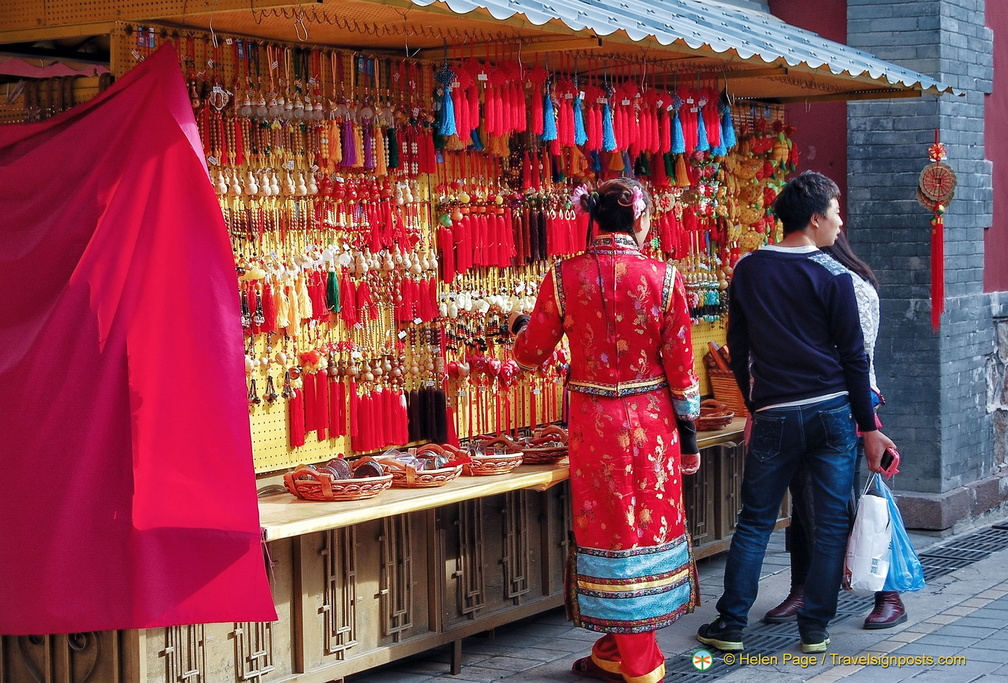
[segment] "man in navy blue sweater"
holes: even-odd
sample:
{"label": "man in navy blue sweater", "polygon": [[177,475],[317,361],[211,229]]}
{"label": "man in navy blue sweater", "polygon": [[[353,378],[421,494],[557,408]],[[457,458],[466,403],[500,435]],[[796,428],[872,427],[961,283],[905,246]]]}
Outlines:
{"label": "man in navy blue sweater", "polygon": [[783,225],[784,239],[776,245],[763,247],[738,261],[729,290],[728,346],[731,350],[731,367],[753,419],[741,490],[742,508],[726,562],[723,594],[716,605],[720,617],[698,629],[697,640],[726,651],[743,650],[742,633],[755,598],[766,548],[792,475],[801,462],[810,472],[816,523],[809,575],[802,609],[797,615],[803,653],[825,652],[830,641],[826,627],[835,614],[849,527],[847,505],[852,491],[859,429],[863,436],[868,469],[879,473],[884,449],[895,444],[877,429],[872,404],[867,361],[851,274],[818,248],[833,245],[843,223],[839,215],[839,189],[833,181],[817,172],[805,172],[786,184],[773,206]]}

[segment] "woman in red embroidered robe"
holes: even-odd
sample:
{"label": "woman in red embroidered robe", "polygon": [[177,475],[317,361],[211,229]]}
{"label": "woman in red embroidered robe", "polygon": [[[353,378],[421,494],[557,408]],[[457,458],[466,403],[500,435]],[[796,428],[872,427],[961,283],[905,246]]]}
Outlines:
{"label": "woman in red embroidered robe", "polygon": [[637,181],[619,177],[601,184],[595,193],[579,187],[573,198],[575,209],[586,212],[598,231],[585,253],[557,263],[544,278],[532,316],[516,316],[512,321],[515,361],[528,371],[547,360],[566,333],[570,348],[569,452],[575,550],[568,577],[568,597],[575,624],[607,634],[593,645],[592,655],[574,662],[573,672],[602,680],[653,683],[664,678],[664,658],[655,639],[655,631],[693,610],[697,598],[695,569],[686,530],[682,494],[682,475],[695,473],[700,464],[693,423],[699,412],[698,381],[694,371],[689,316],[682,277],[671,264],[644,256],[640,249],[650,231],[649,197]]}

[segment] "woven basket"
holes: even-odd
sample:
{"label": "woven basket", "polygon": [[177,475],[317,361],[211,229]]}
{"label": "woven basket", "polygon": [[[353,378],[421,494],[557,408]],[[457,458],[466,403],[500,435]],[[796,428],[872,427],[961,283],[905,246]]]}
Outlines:
{"label": "woven basket", "polygon": [[474,444],[483,454],[490,455],[515,454],[519,454],[523,451],[521,445],[509,436],[505,434],[500,434],[496,435],[482,435],[475,437]]}
{"label": "woven basket", "polygon": [[521,444],[524,455],[523,464],[554,464],[568,455],[568,435],[564,429],[554,424],[535,430],[530,438],[522,440]]}
{"label": "woven basket", "polygon": [[696,426],[698,431],[715,431],[723,428],[727,426],[733,421],[735,414],[727,405],[719,401],[712,399],[707,399],[701,402],[701,412],[699,417],[696,421]]}
{"label": "woven basket", "polygon": [[525,447],[523,451],[523,463],[539,465],[548,464],[554,464],[558,462],[568,455],[568,448],[566,444],[555,442],[558,445],[550,446],[545,444],[541,445],[530,445]]}
{"label": "woven basket", "polygon": [[430,488],[442,486],[458,477],[462,471],[462,465],[433,469],[428,469],[417,470],[413,465],[388,458],[379,460],[386,472],[393,476],[392,487],[399,488]]}
{"label": "woven basket", "polygon": [[440,444],[428,443],[418,447],[416,450],[416,456],[422,456],[428,453],[433,453],[447,458],[450,460],[462,460],[468,458],[468,451],[448,443]]}
{"label": "woven basket", "polygon": [[470,461],[462,465],[463,473],[469,476],[483,476],[505,474],[513,470],[523,463],[523,455],[520,451],[516,454],[478,455],[473,455]]}
{"label": "woven basket", "polygon": [[748,411],[733,374],[729,371],[722,370],[715,365],[710,357],[710,354],[706,354],[704,360],[712,392],[715,400],[726,405],[729,410],[740,416],[748,415]]}
{"label": "woven basket", "polygon": [[726,405],[735,415],[744,416],[749,415],[744,400],[732,373],[708,369],[708,376],[714,397],[717,401]]}
{"label": "woven basket", "polygon": [[367,499],[375,496],[392,485],[393,475],[387,474],[382,476],[352,479],[335,479],[330,474],[305,467],[284,475],[284,484],[286,489],[295,496],[309,501],[347,501]]}

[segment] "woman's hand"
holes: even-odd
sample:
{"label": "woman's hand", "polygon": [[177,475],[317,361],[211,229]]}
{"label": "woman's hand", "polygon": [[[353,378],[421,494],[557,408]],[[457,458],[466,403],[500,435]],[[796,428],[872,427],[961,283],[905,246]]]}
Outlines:
{"label": "woman's hand", "polygon": [[683,475],[692,475],[697,473],[700,467],[701,461],[700,453],[695,453],[693,454],[683,454],[681,457],[681,467]]}
{"label": "woman's hand", "polygon": [[886,474],[881,465],[882,456],[884,452],[888,447],[898,451],[894,442],[882,432],[877,430],[862,433],[862,437],[864,441],[865,453],[866,460],[869,471]]}

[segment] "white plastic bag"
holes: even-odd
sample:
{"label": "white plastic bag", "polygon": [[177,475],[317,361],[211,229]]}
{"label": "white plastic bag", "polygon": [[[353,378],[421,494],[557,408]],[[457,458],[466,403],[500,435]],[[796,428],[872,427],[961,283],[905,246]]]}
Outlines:
{"label": "white plastic bag", "polygon": [[886,498],[872,491],[878,490],[874,483],[877,473],[869,478],[865,491],[858,502],[854,523],[848,542],[844,570],[844,585],[848,590],[874,592],[882,590],[889,572],[892,530],[888,503]]}

